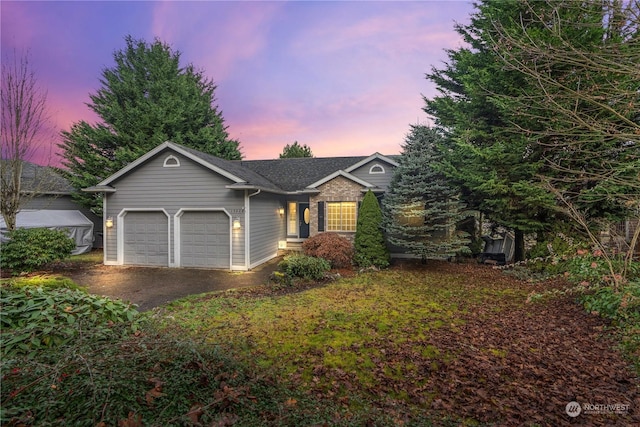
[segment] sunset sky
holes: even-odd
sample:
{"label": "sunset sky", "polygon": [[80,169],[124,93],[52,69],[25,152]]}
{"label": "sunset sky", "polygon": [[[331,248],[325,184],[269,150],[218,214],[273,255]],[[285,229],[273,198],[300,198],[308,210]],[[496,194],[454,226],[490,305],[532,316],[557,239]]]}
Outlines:
{"label": "sunset sky", "polygon": [[[53,126],[58,133],[81,119],[93,123],[99,120],[85,105],[100,86],[101,70],[114,65],[112,52],[124,48],[126,34],[149,41],[158,38],[182,53],[183,64],[192,63],[217,84],[216,97],[231,136],[239,139],[245,160],[277,158],[283,147],[296,141],[309,146],[316,157],[399,153],[410,124],[430,122],[424,112],[422,96],[435,96],[435,87],[423,77],[434,66],[441,67],[446,57],[445,50],[462,46],[461,38],[454,30],[454,23],[467,24],[473,8],[470,2],[455,1],[313,2],[218,2],[89,1],[15,2],[2,0],[0,4],[2,61],[16,49],[28,49],[32,66],[42,87],[48,91],[48,103]],[[45,164],[48,156],[41,155],[35,161]],[[59,164],[55,152],[50,163]]]}

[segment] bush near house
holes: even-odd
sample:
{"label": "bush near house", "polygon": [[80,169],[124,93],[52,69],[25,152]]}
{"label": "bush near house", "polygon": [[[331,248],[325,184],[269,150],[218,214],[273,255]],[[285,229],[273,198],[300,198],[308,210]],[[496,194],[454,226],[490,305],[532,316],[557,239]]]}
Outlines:
{"label": "bush near house", "polygon": [[305,255],[326,259],[330,263],[332,268],[345,268],[351,266],[354,252],[353,244],[346,238],[336,233],[321,233],[307,239],[302,245]]}
{"label": "bush near house", "polygon": [[330,262],[324,259],[305,255],[288,255],[278,265],[279,269],[290,279],[299,278],[310,280],[321,280],[330,269]]}
{"label": "bush near house", "polygon": [[370,189],[366,194],[363,200],[358,214],[357,229],[354,242],[355,252],[354,260],[359,267],[369,267],[374,266],[380,268],[385,268],[389,266],[390,258],[381,226],[382,220],[382,213],[377,198]]}
{"label": "bush near house", "polygon": [[58,230],[52,230],[44,228],[33,228],[31,229],[17,229],[10,232],[9,235],[10,240],[1,245],[0,268],[12,270],[13,274],[18,274],[24,272],[31,272],[41,267],[46,264],[68,258],[75,247],[75,242],[64,231]]}

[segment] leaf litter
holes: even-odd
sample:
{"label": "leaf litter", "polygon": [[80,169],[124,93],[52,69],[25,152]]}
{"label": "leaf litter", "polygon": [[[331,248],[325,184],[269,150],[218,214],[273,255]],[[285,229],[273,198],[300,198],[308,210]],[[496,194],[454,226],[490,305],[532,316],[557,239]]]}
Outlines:
{"label": "leaf litter", "polygon": [[[587,313],[571,296],[559,296],[527,304],[527,295],[561,286],[559,282],[531,283],[514,279],[486,266],[433,262],[424,265],[404,261],[386,272],[365,273],[342,281],[317,287],[307,286],[289,295],[279,289],[272,295],[266,289],[209,295],[171,313],[179,324],[197,326],[198,332],[214,342],[228,342],[228,349],[272,373],[295,389],[304,390],[315,398],[333,400],[348,410],[356,411],[366,405],[396,417],[401,423],[426,419],[435,424],[456,420],[464,425],[570,425],[619,426],[640,425],[640,380],[615,346],[615,338],[605,320]],[[624,412],[602,411],[571,418],[565,408],[572,401],[590,405],[623,405]],[[227,307],[217,312],[218,319],[192,317],[204,306],[221,297]],[[296,408],[295,399],[283,403],[285,408]]]}

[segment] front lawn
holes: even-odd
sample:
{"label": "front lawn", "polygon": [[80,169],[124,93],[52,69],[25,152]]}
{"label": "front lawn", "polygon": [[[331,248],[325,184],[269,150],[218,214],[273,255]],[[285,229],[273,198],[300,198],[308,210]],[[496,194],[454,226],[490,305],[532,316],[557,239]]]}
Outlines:
{"label": "front lawn", "polygon": [[[15,283],[2,285],[0,299],[3,327],[0,333],[1,425],[153,426],[191,425],[218,426],[466,426],[627,425],[640,424],[640,381],[616,348],[616,337],[601,317],[587,313],[572,297],[559,293],[527,303],[531,294],[554,288],[553,282],[530,284],[484,266],[433,262],[427,265],[401,263],[385,271],[359,274],[327,284],[296,286],[271,285],[190,297],[148,313],[137,314],[130,306],[86,293],[54,276],[39,284]],[[601,411],[570,418],[565,409],[572,400]]]}
{"label": "front lawn", "polygon": [[190,298],[169,305],[160,317],[166,328],[173,331],[177,328],[295,389],[317,398],[338,403],[345,410],[334,423],[369,414],[373,421],[383,414],[390,424],[462,422],[469,425],[496,423],[500,425],[557,425],[570,422],[564,407],[572,401],[594,404],[629,404],[631,409],[622,414],[584,415],[592,425],[626,425],[637,416],[638,380],[618,352],[612,349],[615,344],[602,319],[586,313],[571,297],[557,297],[539,302],[526,303],[528,294],[553,286],[521,282],[486,267],[440,263],[425,266],[405,264],[392,270],[365,274],[301,292],[283,295],[258,293],[246,290]]}

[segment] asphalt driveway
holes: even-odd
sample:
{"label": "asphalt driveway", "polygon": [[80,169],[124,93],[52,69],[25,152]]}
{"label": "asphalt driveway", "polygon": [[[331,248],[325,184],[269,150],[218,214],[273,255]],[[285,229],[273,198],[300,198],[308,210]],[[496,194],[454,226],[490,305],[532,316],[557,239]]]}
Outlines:
{"label": "asphalt driveway", "polygon": [[78,284],[87,287],[89,293],[117,298],[137,304],[140,311],[145,311],[177,299],[191,295],[251,286],[266,284],[281,258],[276,258],[250,271],[242,272],[231,272],[227,270],[217,270],[174,268],[162,268],[94,265],[90,267],[69,271],[65,274]]}

